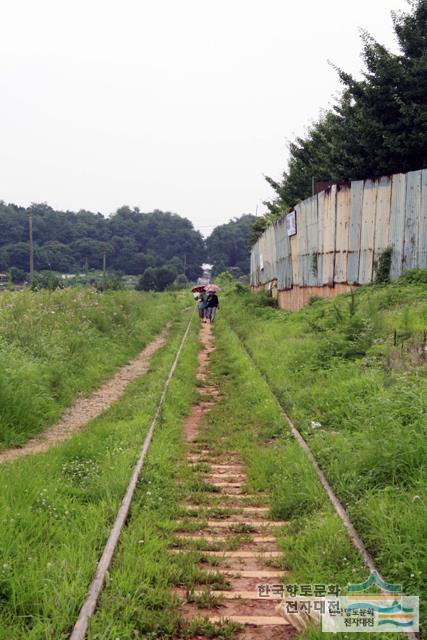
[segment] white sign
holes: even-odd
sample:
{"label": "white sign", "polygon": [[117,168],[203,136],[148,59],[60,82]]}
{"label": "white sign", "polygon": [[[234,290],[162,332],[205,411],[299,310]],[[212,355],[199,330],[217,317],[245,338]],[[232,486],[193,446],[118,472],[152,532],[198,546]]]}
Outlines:
{"label": "white sign", "polygon": [[297,231],[296,226],[296,214],[295,210],[286,215],[286,225],[287,235],[290,236],[296,235]]}

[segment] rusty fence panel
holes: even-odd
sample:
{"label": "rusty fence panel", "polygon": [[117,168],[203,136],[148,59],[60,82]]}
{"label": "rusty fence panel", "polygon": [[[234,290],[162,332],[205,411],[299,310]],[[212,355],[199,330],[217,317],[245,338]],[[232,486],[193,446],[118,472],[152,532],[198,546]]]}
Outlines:
{"label": "rusty fence panel", "polygon": [[383,177],[378,181],[375,217],[374,246],[373,273],[373,278],[375,276],[382,253],[390,246],[390,226],[391,204],[391,181],[390,177]]}
{"label": "rusty fence panel", "polygon": [[323,262],[322,285],[333,286],[334,276],[335,252],[336,222],[336,197],[337,189],[335,185],[325,192],[324,204],[323,227]]}
{"label": "rusty fence panel", "polygon": [[397,174],[392,176],[391,206],[390,217],[390,245],[392,248],[391,268],[390,275],[392,279],[398,278],[402,274],[403,260],[403,250],[404,240],[405,218],[406,186],[406,174]]}
{"label": "rusty fence panel", "polygon": [[287,234],[285,216],[283,216],[274,223],[275,229],[276,253],[276,263],[277,285],[279,290],[288,289],[292,288],[292,268],[289,238]]}
{"label": "rusty fence panel", "polygon": [[405,206],[404,244],[403,253],[403,265],[406,270],[417,267],[418,249],[418,221],[420,217],[421,201],[421,170],[407,173],[407,182]]}
{"label": "rusty fence panel", "polygon": [[337,189],[336,204],[336,217],[335,252],[334,277],[334,282],[339,283],[347,283],[348,250],[349,242],[349,229],[351,201],[351,190],[348,186]]}
{"label": "rusty fence panel", "polygon": [[361,284],[367,284],[372,282],[373,268],[374,244],[375,228],[375,215],[378,186],[376,181],[366,180],[364,188],[362,214],[361,242],[360,249],[359,272],[358,282]]}
{"label": "rusty fence panel", "polygon": [[418,267],[423,268],[427,268],[427,169],[422,171],[421,180],[421,202],[419,224],[419,233],[418,256]]}
{"label": "rusty fence panel", "polygon": [[318,260],[319,248],[318,225],[318,197],[315,195],[307,200],[307,206],[306,213],[307,217],[306,221],[307,237],[307,248],[306,269],[307,273],[306,278],[306,282],[308,286],[317,286],[318,282]]}
{"label": "rusty fence panel", "polygon": [[363,201],[364,181],[355,181],[351,183],[351,195],[350,212],[349,231],[348,250],[347,277],[350,284],[358,283],[359,271],[360,248],[361,232],[362,211]]}
{"label": "rusty fence panel", "polygon": [[322,192],[317,195],[317,214],[318,224],[317,243],[318,247],[317,266],[317,277],[316,286],[322,286],[323,282],[323,271],[324,249],[324,239],[323,228],[324,222],[325,200],[325,192]]}

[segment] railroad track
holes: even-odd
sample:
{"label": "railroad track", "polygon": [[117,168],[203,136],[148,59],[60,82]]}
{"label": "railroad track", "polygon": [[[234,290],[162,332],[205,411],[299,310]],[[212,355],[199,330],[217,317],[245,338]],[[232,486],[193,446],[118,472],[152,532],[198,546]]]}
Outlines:
{"label": "railroad track", "polygon": [[[268,507],[260,506],[259,500],[265,503],[266,497],[250,494],[246,489],[247,474],[237,451],[216,455],[204,445],[197,444],[198,428],[206,412],[214,405],[218,391],[208,384],[206,371],[208,355],[213,348],[210,338],[210,326],[203,326],[202,336],[209,338],[199,360],[198,376],[201,383],[201,391],[212,396],[212,400],[198,403],[184,428],[184,436],[187,441],[187,462],[205,481],[216,488],[215,496],[221,500],[214,507],[195,505],[189,501],[182,505],[183,517],[176,525],[175,545],[170,554],[193,553],[195,561],[205,571],[209,557],[216,561],[210,571],[224,578],[228,589],[196,589],[190,593],[176,588],[176,594],[181,600],[182,619],[189,621],[204,614],[212,624],[220,624],[226,621],[240,627],[239,640],[267,639],[288,640],[296,633],[288,619],[276,608],[282,597],[279,593],[262,600],[257,592],[257,585],[282,585],[286,580],[286,573],[280,567],[281,553],[276,542],[277,531],[288,523],[270,519]],[[69,640],[84,640],[90,619],[94,612],[121,533],[124,527],[139,476],[149,449],[157,421],[191,325],[193,314],[186,327],[159,401],[112,529]],[[344,507],[338,499],[307,444],[281,405],[247,346],[241,341],[242,346],[258,372],[266,381],[284,419],[293,435],[312,465],[331,502],[368,569],[380,573],[352,523]],[[187,516],[197,508],[198,527],[190,532],[186,531]],[[195,605],[195,600],[208,596],[206,608]],[[408,633],[410,640],[416,640],[417,634]],[[226,511],[226,515],[218,512],[222,509]]]}
{"label": "railroad track", "polygon": [[82,606],[77,620],[70,636],[70,640],[85,640],[90,619],[94,612],[116,549],[123,529],[125,525],[140,474],[153,437],[155,427],[165,400],[167,392],[175,371],[192,323],[194,311],[188,322],[166,380],[157,406],[132,473],[126,492],[123,498],[102,555],[98,563],[95,575],[89,587],[88,593]]}
{"label": "railroad track", "polygon": [[[336,495],[326,476],[317,461],[309,446],[281,404],[279,399],[272,387],[267,376],[257,363],[251,351],[241,338],[238,332],[229,324],[229,327],[237,337],[242,347],[256,370],[266,383],[283,419],[287,425],[292,435],[299,445],[308,459],[314,470],[327,495],[330,502],[345,528],[353,545],[359,553],[366,567],[372,572],[376,572],[379,578],[386,583],[372,557],[350,519],[349,515],[345,508]],[[410,640],[418,640],[418,634],[411,632],[405,632],[406,637]]]}

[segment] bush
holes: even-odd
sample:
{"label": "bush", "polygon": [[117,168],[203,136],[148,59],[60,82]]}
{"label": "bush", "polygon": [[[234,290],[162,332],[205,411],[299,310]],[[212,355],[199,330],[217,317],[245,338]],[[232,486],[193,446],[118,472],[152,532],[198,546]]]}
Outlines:
{"label": "bush", "polygon": [[410,269],[404,272],[399,279],[399,282],[403,284],[427,284],[427,269],[414,268],[416,269]]}
{"label": "bush", "polygon": [[13,284],[21,284],[25,282],[27,280],[27,276],[26,272],[22,269],[15,267],[11,267],[9,271],[9,275],[10,279]]}
{"label": "bush", "polygon": [[386,283],[390,281],[390,273],[392,256],[393,248],[388,246],[381,254],[378,261],[377,269],[375,277],[375,282],[378,284],[382,283]]}

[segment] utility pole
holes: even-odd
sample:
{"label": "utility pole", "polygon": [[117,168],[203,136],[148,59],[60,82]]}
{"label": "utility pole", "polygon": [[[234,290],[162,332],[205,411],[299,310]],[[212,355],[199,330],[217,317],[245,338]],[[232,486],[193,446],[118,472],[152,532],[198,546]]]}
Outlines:
{"label": "utility pole", "polygon": [[104,249],[103,256],[103,274],[102,279],[103,285],[102,287],[104,292],[106,289],[106,252]]}
{"label": "utility pole", "polygon": [[29,267],[30,271],[29,276],[30,286],[33,282],[34,274],[34,258],[33,235],[33,216],[31,208],[28,215],[29,217]]}

